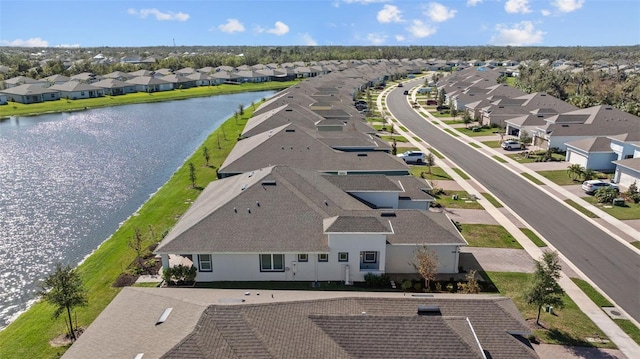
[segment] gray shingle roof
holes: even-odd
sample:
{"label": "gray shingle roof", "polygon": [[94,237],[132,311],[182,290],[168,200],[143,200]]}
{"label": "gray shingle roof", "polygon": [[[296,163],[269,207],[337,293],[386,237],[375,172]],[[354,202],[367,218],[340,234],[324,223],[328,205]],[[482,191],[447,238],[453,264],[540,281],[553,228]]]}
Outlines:
{"label": "gray shingle roof", "polygon": [[594,137],[568,142],[567,141],[566,145],[592,153],[595,152],[609,152],[613,153],[613,150],[611,148],[611,140],[606,137]]}
{"label": "gray shingle roof", "polygon": [[327,226],[325,229],[325,233],[381,233],[388,234],[392,233],[389,225],[382,220],[382,218],[374,217],[348,216],[339,216],[328,220]]}
{"label": "gray shingle roof", "polygon": [[[492,359],[509,358],[537,358],[535,350],[509,333],[529,333],[528,329],[512,302],[506,298],[450,299],[343,298],[283,303],[227,306],[215,305],[209,307],[201,317],[194,331],[167,353],[162,358],[386,358],[394,357],[415,358],[483,358],[483,349]],[[417,316],[418,305],[438,306],[442,316]]]}

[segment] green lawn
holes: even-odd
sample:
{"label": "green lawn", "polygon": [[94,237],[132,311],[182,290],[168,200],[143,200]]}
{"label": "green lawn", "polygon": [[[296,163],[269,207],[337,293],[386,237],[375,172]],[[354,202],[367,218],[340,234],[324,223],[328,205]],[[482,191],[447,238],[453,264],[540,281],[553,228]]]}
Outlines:
{"label": "green lawn", "polygon": [[453,178],[448,175],[442,168],[433,165],[430,169],[430,175],[429,172],[429,168],[426,166],[411,165],[410,168],[410,172],[413,176],[423,178],[430,180],[453,180]]}
{"label": "green lawn", "polygon": [[474,142],[471,142],[468,144],[475,148],[481,148],[481,146]]}
{"label": "green lawn", "polygon": [[640,329],[634,324],[629,320],[615,319],[614,322],[628,335],[638,344],[640,345]]}
{"label": "green lawn", "polygon": [[470,137],[474,137],[487,136],[494,135],[494,133],[495,129],[491,128],[482,128],[481,127],[479,131],[472,131],[471,127],[467,128],[456,128],[456,130]]}
{"label": "green lawn", "polygon": [[614,206],[610,203],[604,204],[598,202],[596,196],[587,196],[581,198],[612,216],[620,220],[627,220],[640,219],[640,204],[633,203],[632,201],[626,201],[624,206]]}
{"label": "green lawn", "polygon": [[462,120],[444,120],[443,122],[446,124],[450,125],[455,124],[464,124],[464,121]]}
{"label": "green lawn", "polygon": [[458,133],[457,133],[453,130],[449,128],[445,128],[444,131],[445,131],[454,137],[460,137]]}
{"label": "green lawn", "polygon": [[538,171],[537,173],[553,182],[558,185],[562,186],[571,185],[577,185],[582,183],[581,179],[575,181],[570,178],[566,170],[551,170],[549,171]]}
{"label": "green lawn", "polygon": [[[590,343],[587,338],[608,339],[604,333],[585,315],[566,294],[563,298],[565,304],[563,309],[554,308],[553,314],[542,312],[540,320],[544,327],[533,331],[536,339],[543,343],[576,346],[610,348],[617,348],[612,342],[604,343]],[[530,284],[533,274],[523,273],[485,272],[486,277],[497,287],[501,294],[512,299],[525,320],[535,323],[535,319],[537,315],[537,307],[527,304],[523,296],[523,292]]]}
{"label": "green lawn", "polygon": [[[477,202],[477,200],[471,199],[468,193],[464,191],[446,191],[446,193],[441,195],[435,196],[436,202],[446,208],[476,209],[483,209],[480,203]],[[456,195],[458,199],[452,198]]]}
{"label": "green lawn", "polygon": [[590,218],[598,218],[598,216],[592,212],[583,207],[579,205],[573,201],[569,199],[566,199],[564,202],[568,204],[577,210],[585,215]]}
{"label": "green lawn", "polygon": [[534,232],[527,228],[520,228],[520,229],[536,246],[541,247],[545,247],[548,245],[538,237]]}
{"label": "green lawn", "polygon": [[397,143],[398,142],[406,143],[410,142],[404,137],[400,135],[382,135],[384,136],[380,136],[380,138],[386,141],[391,142],[395,139]]}
{"label": "green lawn", "polygon": [[544,183],[531,175],[528,173],[524,172],[519,174],[521,174],[521,175],[529,180],[534,183],[538,185],[544,185]]}
{"label": "green lawn", "polygon": [[[530,163],[539,162],[539,161],[542,157],[543,156],[529,154],[528,156],[523,154],[526,152],[518,152],[520,153],[509,154],[508,156],[520,163]],[[558,162],[564,161],[565,160],[565,156],[560,154],[553,153],[552,155],[553,161]]]}
{"label": "green lawn", "polygon": [[[140,228],[145,235],[151,226],[155,233],[162,233],[170,229],[209,182],[216,180],[216,170],[223,162],[237,141],[237,136],[252,115],[253,109],[246,109],[244,115],[238,123],[232,118],[226,121],[220,128],[213,132],[176,173],[138,211],[136,216],[132,216],[104,243],[78,267],[78,272],[81,276],[88,294],[88,306],[77,310],[77,322],[80,327],[87,327],[102,311],[121,290],[111,285],[135,258],[135,252],[126,244],[133,235],[135,229]],[[65,331],[64,315],[56,320],[52,320],[53,306],[40,301],[34,305],[0,333],[0,358],[44,358],[59,357],[67,348],[52,348],[48,342]],[[195,164],[198,188],[192,188],[189,176],[189,162]],[[207,146],[211,158],[207,168],[202,152],[202,146]],[[154,238],[145,244],[150,244],[161,238]],[[221,140],[218,148],[218,135]],[[226,140],[222,134],[226,132]]]}
{"label": "green lawn", "polygon": [[97,98],[74,100],[61,99],[56,101],[47,101],[42,103],[28,104],[23,104],[11,102],[7,105],[2,107],[2,113],[0,117],[20,116],[56,112],[64,112],[92,108],[107,107],[130,104],[155,102],[184,99],[196,97],[204,97],[216,95],[253,91],[274,90],[279,90],[295,85],[298,81],[285,82],[247,83],[239,85],[230,85],[226,84],[215,86],[204,86],[187,89],[157,92],[151,93],[136,93],[117,96],[106,96]]}
{"label": "green lawn", "polygon": [[505,248],[523,249],[522,247],[512,235],[503,227],[499,225],[475,224],[461,224],[461,232],[471,247]]}
{"label": "green lawn", "polygon": [[494,140],[496,141],[484,141],[480,143],[482,143],[491,148],[500,148],[500,141],[498,140]]}

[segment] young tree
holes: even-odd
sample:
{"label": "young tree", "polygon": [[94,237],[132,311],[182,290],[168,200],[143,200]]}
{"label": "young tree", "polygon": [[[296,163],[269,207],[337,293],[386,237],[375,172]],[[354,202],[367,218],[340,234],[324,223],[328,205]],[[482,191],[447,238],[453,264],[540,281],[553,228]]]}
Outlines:
{"label": "young tree", "polygon": [[428,174],[431,175],[431,168],[435,163],[435,158],[433,154],[434,153],[428,152],[425,156],[425,165],[426,165],[428,170]]}
{"label": "young tree", "polygon": [[397,142],[395,138],[393,138],[392,147],[392,155],[397,155]]}
{"label": "young tree", "polygon": [[205,158],[206,162],[206,166],[208,167],[209,165],[210,155],[207,147],[205,146],[204,145],[202,153],[204,158]]}
{"label": "young tree", "polygon": [[453,118],[455,120],[458,113],[458,111],[456,107],[455,107],[452,99],[450,99],[449,102],[450,114]]}
{"label": "young tree", "polygon": [[520,141],[523,145],[524,148],[526,149],[527,146],[531,144],[533,139],[526,130],[522,130],[519,137]]}
{"label": "young tree", "polygon": [[244,115],[244,108],[242,104],[240,104],[238,108],[238,112],[240,116]]}
{"label": "young tree", "polygon": [[446,92],[443,87],[438,91],[437,100],[437,106],[441,106],[445,104],[446,96]]}
{"label": "young tree", "polygon": [[135,251],[136,255],[136,259],[135,260],[140,268],[144,267],[143,266],[142,259],[144,252],[144,238],[139,228],[136,227],[134,230],[134,235],[127,243],[128,246]]}
{"label": "young tree", "polygon": [[468,128],[468,125],[473,121],[469,113],[465,111],[464,113],[463,120],[464,123],[466,128]]}
{"label": "young tree", "polygon": [[476,294],[480,292],[480,287],[477,279],[476,276],[477,271],[475,270],[470,270],[465,277],[466,281],[466,283],[460,283],[461,289],[462,287],[461,292],[465,294]]}
{"label": "young tree", "polygon": [[538,307],[538,312],[536,322],[539,325],[540,314],[543,306],[562,307],[564,304],[563,299],[564,291],[557,282],[560,277],[561,266],[559,263],[558,253],[555,251],[545,251],[540,261],[536,259],[534,277],[530,288],[528,288],[524,295],[527,302]]}
{"label": "young tree", "polygon": [[41,285],[41,289],[39,293],[44,300],[56,306],[53,316],[57,318],[65,311],[67,312],[68,330],[73,341],[77,339],[75,332],[71,315],[72,308],[87,305],[87,295],[83,287],[82,280],[77,272],[70,266],[65,266],[57,262],[55,271],[46,278]]}
{"label": "young tree", "polygon": [[425,289],[428,290],[429,289],[430,281],[434,280],[437,270],[439,264],[437,255],[436,255],[435,251],[428,249],[426,243],[421,246],[417,247],[414,258],[410,263],[414,268],[419,275],[425,280]]}
{"label": "young tree", "polygon": [[612,187],[607,187],[605,188],[601,188],[597,190],[594,194],[594,196],[598,201],[598,203],[612,203],[615,198],[618,197],[618,191],[616,188]]}
{"label": "young tree", "polygon": [[189,176],[190,180],[192,183],[192,188],[195,188],[196,186],[196,182],[197,178],[196,175],[196,171],[195,167],[192,162],[189,162]]}

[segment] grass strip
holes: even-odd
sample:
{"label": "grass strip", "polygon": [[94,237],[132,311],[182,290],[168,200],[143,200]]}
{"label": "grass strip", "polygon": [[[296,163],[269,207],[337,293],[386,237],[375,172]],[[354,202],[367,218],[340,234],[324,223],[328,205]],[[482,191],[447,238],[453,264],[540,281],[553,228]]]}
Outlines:
{"label": "grass strip", "polygon": [[422,142],[422,139],[420,137],[414,136],[412,137],[415,141]]}
{"label": "grass strip", "polygon": [[[175,172],[165,185],[156,192],[138,211],[136,215],[127,219],[122,226],[77,268],[88,294],[88,306],[77,310],[77,322],[80,327],[87,328],[121,290],[112,286],[122,272],[135,259],[135,253],[127,244],[137,227],[144,231],[151,226],[155,233],[161,233],[171,228],[208,183],[217,179],[216,170],[223,162],[237,141],[237,136],[224,134],[236,134],[241,132],[255,107],[247,108],[238,123],[232,117],[223,123],[220,128],[213,132],[185,163]],[[0,333],[0,358],[49,358],[62,356],[67,347],[53,347],[49,344],[50,340],[65,332],[64,316],[52,320],[54,307],[44,302],[37,302]],[[193,189],[189,177],[189,162],[195,166],[198,187]],[[205,145],[209,150],[210,158],[208,168],[201,151]]]}
{"label": "grass strip", "polygon": [[629,243],[631,244],[631,245],[639,249],[640,249],[640,241],[634,241]]}
{"label": "grass strip", "polygon": [[493,159],[501,163],[508,163],[508,161],[497,155],[495,155],[491,157],[493,158]]}
{"label": "grass strip", "polygon": [[[587,341],[587,338],[596,338],[608,340],[607,336],[586,316],[569,296],[565,294],[563,298],[565,304],[563,309],[554,308],[553,314],[542,312],[540,320],[544,327],[533,330],[534,336],[542,343],[574,346],[608,348],[616,348],[615,344],[609,341],[605,343]],[[529,287],[534,275],[529,273],[495,272],[486,272],[485,276],[496,286],[501,294],[512,299],[525,320],[535,325],[535,319],[537,315],[537,307],[527,304],[523,294],[524,290]]]}
{"label": "grass strip", "polygon": [[223,84],[216,86],[203,86],[186,89],[178,89],[174,90],[149,93],[141,92],[117,96],[107,96],[96,98],[74,100],[62,99],[54,101],[46,101],[41,103],[25,104],[10,102],[8,106],[3,106],[1,118],[12,116],[21,116],[73,111],[130,104],[147,103],[184,99],[196,97],[207,97],[216,95],[237,93],[253,91],[276,90],[287,88],[294,85],[300,81],[284,82],[246,83],[238,85]]}
{"label": "grass strip", "polygon": [[571,278],[572,281],[599,307],[613,307],[614,305],[602,295],[594,288],[587,282],[581,279],[577,278]]}
{"label": "grass strip", "polygon": [[623,319],[614,319],[614,321],[625,333],[631,337],[634,342],[640,345],[640,328],[639,328],[629,320]]}
{"label": "grass strip", "polygon": [[487,146],[491,148],[500,148],[500,141],[498,140],[494,140],[496,141],[486,141],[480,142]]}
{"label": "grass strip", "polygon": [[380,138],[391,143],[395,138],[396,142],[400,142],[405,143],[410,142],[406,138],[400,135],[383,135],[385,136],[380,136]]}
{"label": "grass strip", "polygon": [[568,204],[572,207],[574,208],[585,215],[590,218],[598,218],[598,216],[592,212],[581,206],[572,200],[568,199],[567,198],[564,202]]}
{"label": "grass strip", "polygon": [[538,237],[534,232],[527,228],[520,228],[520,229],[536,246],[541,247],[545,247],[548,245]]}
{"label": "grass strip", "polygon": [[445,131],[454,137],[460,137],[459,134],[452,130],[448,128],[445,128],[444,131]]}
{"label": "grass strip", "polygon": [[500,248],[522,249],[522,247],[512,235],[503,227],[499,225],[477,224],[461,224],[460,226],[462,235],[467,241],[471,247]]}
{"label": "grass strip", "polygon": [[468,144],[475,148],[481,148],[481,146],[474,142],[471,142]]}
{"label": "grass strip", "polygon": [[521,175],[529,180],[535,184],[540,185],[544,185],[544,183],[531,175],[531,174],[524,172],[519,174],[521,174]]}
{"label": "grass strip", "polygon": [[466,180],[470,180],[470,178],[465,172],[458,168],[452,168],[460,177]]}
{"label": "grass strip", "polygon": [[435,149],[431,147],[430,146],[429,150],[433,155],[440,159],[444,159],[445,157],[439,152]]}
{"label": "grass strip", "polygon": [[501,203],[493,196],[489,193],[483,192],[481,192],[481,195],[487,199],[494,207],[499,208],[503,207],[502,203]]}

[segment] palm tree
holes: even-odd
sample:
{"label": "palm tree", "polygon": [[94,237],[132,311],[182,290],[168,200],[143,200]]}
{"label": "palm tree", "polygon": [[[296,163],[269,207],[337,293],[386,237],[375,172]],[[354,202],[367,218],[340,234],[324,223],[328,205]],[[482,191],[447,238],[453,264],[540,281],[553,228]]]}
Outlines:
{"label": "palm tree", "polygon": [[582,170],[582,176],[585,181],[593,179],[596,177],[596,171],[592,169],[587,168]]}
{"label": "palm tree", "polygon": [[567,167],[567,173],[570,178],[574,181],[576,181],[581,177],[584,170],[584,169],[581,165],[577,164],[572,164]]}

